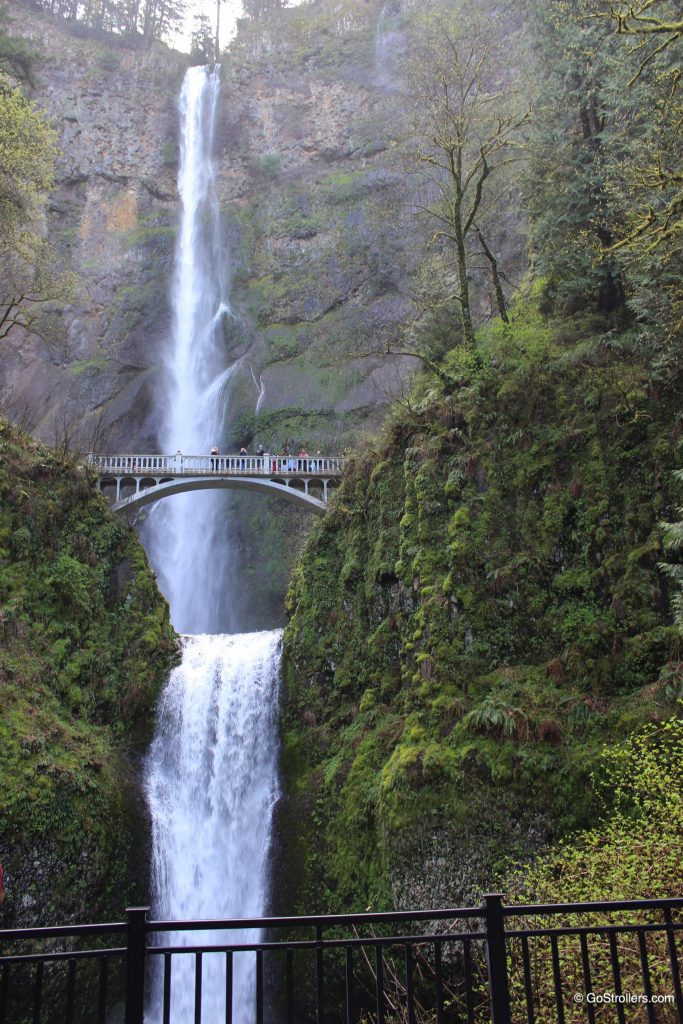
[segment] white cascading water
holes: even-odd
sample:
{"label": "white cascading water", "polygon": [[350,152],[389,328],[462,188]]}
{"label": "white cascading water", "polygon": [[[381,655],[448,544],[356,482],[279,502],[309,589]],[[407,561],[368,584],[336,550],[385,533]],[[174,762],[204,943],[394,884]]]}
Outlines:
{"label": "white cascading water", "polygon": [[[172,346],[166,369],[165,394],[166,406],[160,431],[163,450],[170,453],[180,450],[189,455],[207,454],[220,440],[235,363],[226,366],[223,339],[223,321],[232,315],[228,299],[229,263],[222,241],[219,204],[216,193],[212,155],[216,109],[220,86],[219,71],[197,66],[187,71],[180,96],[181,148],[178,181],[181,209],[172,292],[173,323]],[[218,632],[233,627],[230,604],[225,599],[226,580],[230,578],[230,545],[225,543],[226,515],[225,492],[206,491],[182,495],[155,507],[143,536],[164,593],[170,604],[174,625],[181,633]]]}
{"label": "white cascading water", "polygon": [[[231,604],[228,586],[230,559],[224,491],[179,495],[157,505],[142,534],[169,604],[174,625],[184,636],[182,664],[173,671],[160,703],[157,729],[146,764],[146,788],[152,823],[152,914],[157,920],[226,919],[264,916],[267,897],[267,862],[273,808],[278,795],[277,758],[277,717],[280,631],[231,636]],[[167,452],[179,449],[189,454],[208,453],[219,442],[233,367],[226,366],[222,343],[222,320],[231,315],[227,295],[227,263],[221,244],[219,209],[214,189],[212,150],[219,81],[218,72],[199,67],[187,71],[180,99],[181,151],[179,178],[181,217],[173,292],[174,326],[169,366],[169,401],[162,434]],[[202,1024],[225,1020],[225,956],[206,955],[202,972]],[[194,957],[173,956],[171,1021],[180,1024],[194,1020]],[[244,952],[235,956],[233,987],[233,1021],[245,1024],[254,1016],[254,955]],[[152,980],[146,1020],[161,1021],[162,987],[159,971]],[[218,936],[198,932],[172,935],[173,944],[222,941]],[[257,936],[241,932],[238,941],[253,941]]]}
{"label": "white cascading water", "polygon": [[[153,824],[154,916],[164,920],[245,918],[263,916],[267,885],[266,869],[272,809],[277,795],[277,727],[279,632],[267,632],[233,636],[196,636],[185,638],[182,664],[173,672],[162,698],[156,735],[149,755],[147,789]],[[202,1022],[209,1024],[225,1019],[225,956],[205,955],[203,966]],[[238,1024],[253,1022],[255,1005],[255,961],[252,953],[235,954],[233,985],[233,1020]],[[172,971],[171,1020],[181,1024],[194,1020],[194,958],[175,955]],[[221,941],[205,931],[174,935],[187,944]],[[231,932],[228,942],[250,942],[259,937],[251,931]],[[162,987],[157,977],[153,997],[158,1015]]]}

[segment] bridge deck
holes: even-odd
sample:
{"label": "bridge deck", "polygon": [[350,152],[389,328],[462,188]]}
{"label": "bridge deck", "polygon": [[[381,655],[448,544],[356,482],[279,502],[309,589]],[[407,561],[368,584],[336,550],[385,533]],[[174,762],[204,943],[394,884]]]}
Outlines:
{"label": "bridge deck", "polygon": [[315,455],[306,457],[266,455],[217,455],[184,455],[179,452],[175,455],[126,454],[122,455],[88,455],[88,462],[100,477],[109,476],[113,477],[128,476],[133,478],[147,476],[195,476],[199,474],[283,476],[295,473],[329,479],[340,478],[343,468],[344,458]]}
{"label": "bridge deck", "polygon": [[[322,456],[230,455],[186,455],[178,451],[175,455],[143,454],[88,455],[89,464],[98,473],[98,487],[105,493],[113,491],[113,510],[138,508],[164,497],[187,491],[219,488],[267,491],[322,513],[327,503],[330,485],[336,483],[342,475],[344,459],[337,457]],[[319,497],[309,492],[309,485],[321,493]]]}

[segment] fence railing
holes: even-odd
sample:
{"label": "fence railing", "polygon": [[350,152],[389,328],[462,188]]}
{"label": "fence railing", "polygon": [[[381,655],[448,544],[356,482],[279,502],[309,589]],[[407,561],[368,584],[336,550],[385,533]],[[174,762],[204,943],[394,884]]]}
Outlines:
{"label": "fence railing", "polygon": [[151,477],[206,474],[251,475],[269,476],[295,473],[331,477],[341,476],[345,459],[338,457],[316,455],[312,456],[246,455],[186,455],[179,452],[175,455],[128,454],[104,455],[88,454],[88,464],[101,475],[122,476],[140,476],[147,475]]}
{"label": "fence railing", "polygon": [[683,1024],[682,964],[683,899],[507,907],[496,894],[485,897],[483,906],[467,909],[226,921],[149,921],[147,908],[129,908],[126,923],[0,931],[0,1024],[95,1024],[126,1020],[124,1024],[217,1024],[248,1020],[260,1024],[360,1024],[486,1024],[564,1024],[613,1020],[623,1024]]}

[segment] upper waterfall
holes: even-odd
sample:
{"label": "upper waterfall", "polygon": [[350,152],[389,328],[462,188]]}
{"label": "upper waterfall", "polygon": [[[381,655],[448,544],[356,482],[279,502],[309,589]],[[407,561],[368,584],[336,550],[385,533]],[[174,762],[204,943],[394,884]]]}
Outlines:
{"label": "upper waterfall", "polygon": [[[220,209],[216,192],[213,155],[217,104],[220,91],[219,68],[191,67],[185,75],[179,101],[181,133],[178,186],[181,208],[172,291],[173,327],[168,353],[169,400],[162,419],[160,434],[165,450],[207,454],[220,440],[229,398],[230,380],[234,367],[225,355],[222,326],[225,316],[232,316],[229,299],[229,258],[222,240]],[[235,628],[231,601],[224,599],[230,574],[231,552],[225,513],[227,499],[217,491],[193,496],[178,495],[166,506],[155,508],[143,535],[163,591],[169,601],[174,627],[184,633],[221,632]]]}

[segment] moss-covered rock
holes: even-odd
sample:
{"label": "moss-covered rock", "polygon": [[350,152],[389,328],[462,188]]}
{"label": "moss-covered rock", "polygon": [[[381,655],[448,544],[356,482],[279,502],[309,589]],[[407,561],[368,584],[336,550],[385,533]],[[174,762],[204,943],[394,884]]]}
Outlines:
{"label": "moss-covered rock", "polygon": [[677,431],[676,382],[657,381],[634,336],[605,336],[599,324],[548,326],[530,307],[518,310],[515,326],[481,334],[476,354],[456,349],[445,358],[439,383],[427,379],[391,423],[383,441],[354,460],[333,506],[307,542],[289,593],[285,640],[283,732],[286,799],[281,813],[283,834],[297,841],[282,853],[280,876],[298,879],[296,889],[282,886],[282,909],[318,909],[472,901],[493,880],[509,855],[524,859],[553,838],[591,820],[590,772],[606,740],[619,741],[647,719],[664,714],[677,689],[672,683],[679,638],[671,623],[665,580],[655,565],[662,555],[658,523],[672,511]]}
{"label": "moss-covered rock", "polygon": [[88,470],[75,459],[38,444],[0,420],[0,694],[2,701],[0,730],[0,860],[4,866],[8,894],[1,916],[4,925],[119,916],[127,900],[143,898],[146,890],[146,819],[138,782],[138,757],[150,733],[153,704],[177,650],[167,608],[133,530],[109,512]]}

